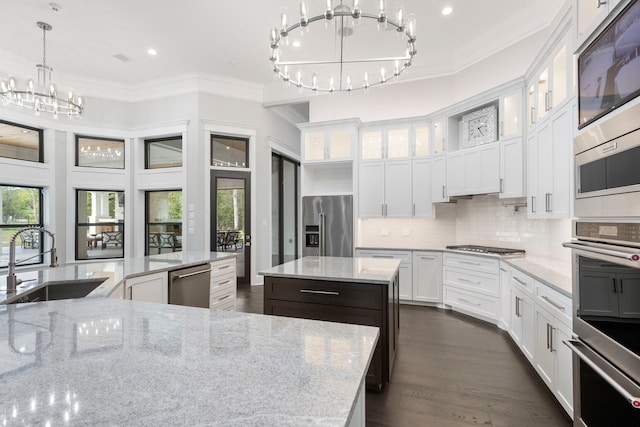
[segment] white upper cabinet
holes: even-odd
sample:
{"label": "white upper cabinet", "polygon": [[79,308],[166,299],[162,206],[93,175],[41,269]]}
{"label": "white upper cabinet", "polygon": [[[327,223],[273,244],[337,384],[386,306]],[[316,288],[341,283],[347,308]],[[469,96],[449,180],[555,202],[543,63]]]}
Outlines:
{"label": "white upper cabinet", "polygon": [[499,114],[500,118],[499,123],[499,134],[500,140],[522,136],[523,92],[522,88],[518,88],[516,91],[501,96],[499,102]]}
{"label": "white upper cabinet", "polygon": [[571,204],[572,194],[571,189],[572,157],[572,148],[575,108],[574,104],[570,104],[553,114],[550,120],[545,122],[528,136],[527,145],[527,194],[528,198],[527,209],[528,217],[538,219],[567,218],[571,216]]}
{"label": "white upper cabinet", "polygon": [[345,121],[318,123],[312,125],[308,124],[301,126],[302,136],[302,158],[303,162],[321,162],[344,161],[354,160],[354,148],[357,137],[358,125],[360,123],[350,120]]}
{"label": "white upper cabinet", "polygon": [[447,195],[452,196],[495,193],[500,192],[500,146],[498,142],[494,142],[463,150],[447,153],[447,160],[446,172],[447,182]]}
{"label": "white upper cabinet", "polygon": [[399,124],[395,125],[391,124],[382,126],[378,125],[363,129],[361,133],[360,150],[360,159],[363,161],[374,161],[388,159],[406,159],[411,157],[413,149],[412,137],[413,133],[410,124]]}
{"label": "white upper cabinet", "polygon": [[440,154],[445,152],[447,147],[446,140],[446,124],[447,120],[443,116],[434,120],[432,125],[433,143],[433,154]]}
{"label": "white upper cabinet", "polygon": [[431,145],[431,131],[432,127],[429,125],[416,125],[414,129],[413,148],[413,157],[421,157],[430,156],[432,148]]}
{"label": "white upper cabinet", "polygon": [[449,202],[449,198],[447,194],[447,157],[444,153],[439,155],[434,156],[432,162],[432,178],[431,182],[432,190],[432,202],[436,203],[439,202]]}
{"label": "white upper cabinet", "polygon": [[521,137],[500,141],[500,165],[499,198],[508,198],[525,197],[524,184],[524,164],[523,139]]}
{"label": "white upper cabinet", "polygon": [[395,161],[383,161],[362,163],[359,167],[359,217],[363,218],[378,217],[412,217],[412,173],[410,160],[397,160]]}
{"label": "white upper cabinet", "polygon": [[596,29],[615,8],[623,0],[576,0],[577,24],[577,34],[578,46],[588,39]]}
{"label": "white upper cabinet", "polygon": [[412,185],[413,217],[431,218],[435,218],[435,211],[432,200],[432,188],[431,184],[432,176],[432,166],[433,162],[431,158],[420,158],[412,160]]}
{"label": "white upper cabinet", "polygon": [[558,41],[537,71],[527,86],[527,120],[529,129],[545,120],[553,109],[561,108],[566,103],[572,99],[575,92],[573,73],[574,73],[573,46],[571,42],[570,33],[566,33]]}

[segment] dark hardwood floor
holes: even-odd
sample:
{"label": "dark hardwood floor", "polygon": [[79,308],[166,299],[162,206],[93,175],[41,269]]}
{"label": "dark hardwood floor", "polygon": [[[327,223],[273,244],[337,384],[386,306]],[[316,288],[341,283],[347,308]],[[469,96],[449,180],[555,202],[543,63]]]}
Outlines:
{"label": "dark hardwood floor", "polygon": [[[367,426],[411,426],[456,427],[473,425],[511,427],[540,427],[571,426],[571,421],[532,367],[513,343],[508,335],[492,325],[463,315],[440,309],[401,304],[399,346],[391,383],[387,384],[381,393],[366,392]],[[256,313],[262,313],[263,286],[240,286],[238,290],[237,311]]]}

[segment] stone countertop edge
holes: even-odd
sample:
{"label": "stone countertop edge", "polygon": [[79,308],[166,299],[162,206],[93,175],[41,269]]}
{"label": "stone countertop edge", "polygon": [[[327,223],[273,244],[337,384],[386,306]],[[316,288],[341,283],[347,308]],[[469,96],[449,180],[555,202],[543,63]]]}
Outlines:
{"label": "stone countertop edge", "polygon": [[270,277],[347,282],[352,283],[377,284],[389,284],[393,279],[400,265],[400,260],[371,258],[308,256],[285,263],[259,272],[259,275]]}
{"label": "stone countertop edge", "polygon": [[[196,251],[182,251],[134,258],[101,260],[97,261],[72,263],[53,268],[46,266],[40,266],[33,268],[18,269],[16,273],[19,279],[27,280],[19,288],[19,293],[36,288],[48,283],[71,281],[93,280],[104,278],[103,283],[90,293],[87,297],[117,297],[117,292],[122,289],[123,280],[147,274],[173,270],[236,257],[235,253]],[[6,270],[0,277],[0,301],[7,300],[6,287]]]}
{"label": "stone countertop edge", "polygon": [[[477,253],[463,251],[451,250],[444,248],[418,249],[402,248],[355,247],[357,250],[404,251],[418,251],[452,253],[496,259],[506,262],[511,266],[530,276],[549,287],[570,298],[572,297],[572,275],[570,262],[560,262],[555,259],[529,255],[513,257],[502,257],[498,255]],[[552,269],[547,267],[547,265],[553,265],[557,268]]]}
{"label": "stone countertop edge", "polygon": [[[73,425],[270,425],[289,426],[310,425],[345,426],[354,415],[354,404],[360,392],[379,337],[379,328],[368,326],[168,305],[158,311],[158,304],[105,298],[96,301],[85,298],[24,304],[0,309],[0,348],[6,356],[1,385],[11,392],[11,401],[18,402],[19,415],[25,425],[62,424],[65,415]],[[9,336],[28,337],[43,334],[43,343],[34,339],[36,348],[33,353],[12,352]],[[62,398],[49,405],[54,392]],[[91,334],[85,334],[85,328],[91,328]],[[35,406],[29,410],[29,401]]]}

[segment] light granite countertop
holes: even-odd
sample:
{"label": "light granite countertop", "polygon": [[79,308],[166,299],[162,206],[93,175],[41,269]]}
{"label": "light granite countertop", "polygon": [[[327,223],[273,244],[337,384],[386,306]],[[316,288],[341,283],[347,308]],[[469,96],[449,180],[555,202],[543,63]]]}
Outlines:
{"label": "light granite countertop", "polygon": [[260,272],[259,274],[265,276],[334,281],[377,284],[387,284],[391,282],[400,264],[400,260],[389,259],[313,256],[309,256],[282,264]]}
{"label": "light granite countertop", "polygon": [[[141,257],[116,260],[103,260],[91,262],[69,264],[53,268],[44,266],[23,269],[19,267],[16,272],[17,277],[23,280],[22,284],[18,285],[18,294],[38,287],[48,283],[62,282],[74,280],[85,280],[104,279],[101,285],[88,296],[107,296],[118,291],[124,279],[154,272],[168,271],[179,268],[187,267],[237,256],[233,253],[221,252],[189,251],[175,252]],[[6,283],[6,270],[0,277],[0,301],[7,300]]]}
{"label": "light granite countertop", "polygon": [[378,328],[282,317],[230,312],[105,298],[82,299],[0,306],[0,388],[6,392],[0,407],[0,421],[7,425],[141,425],[298,426],[304,425],[345,426],[349,421],[378,339]]}
{"label": "light granite countertop", "polygon": [[[506,262],[512,266],[529,275],[548,286],[569,297],[572,297],[572,271],[570,263],[548,257],[527,255],[521,256],[503,256],[454,250],[439,247],[430,249],[419,249],[421,251],[449,252],[463,254],[465,255],[499,259]],[[376,250],[393,252],[394,251],[417,251],[418,249],[402,248],[356,247],[357,250]]]}

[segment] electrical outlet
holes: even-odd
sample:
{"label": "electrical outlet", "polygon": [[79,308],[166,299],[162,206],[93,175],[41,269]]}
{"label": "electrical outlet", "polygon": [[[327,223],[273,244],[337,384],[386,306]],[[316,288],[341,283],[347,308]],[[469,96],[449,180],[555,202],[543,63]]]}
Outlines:
{"label": "electrical outlet", "polygon": [[381,231],[381,235],[384,236],[388,236],[389,234],[389,232],[387,228],[382,228]]}
{"label": "electrical outlet", "polygon": [[403,228],[402,231],[402,236],[410,236],[410,230],[407,228]]}

